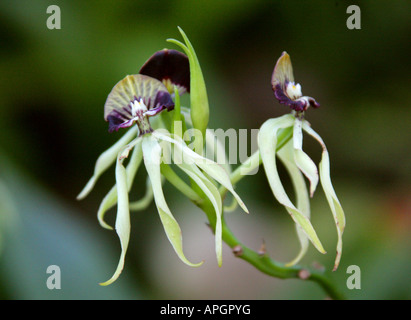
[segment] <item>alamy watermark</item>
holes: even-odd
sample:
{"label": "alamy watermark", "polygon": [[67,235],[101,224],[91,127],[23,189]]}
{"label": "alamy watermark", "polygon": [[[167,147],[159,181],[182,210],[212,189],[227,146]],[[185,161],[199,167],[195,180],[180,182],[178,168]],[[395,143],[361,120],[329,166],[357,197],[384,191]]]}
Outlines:
{"label": "alamy watermark", "polygon": [[347,18],[346,24],[347,28],[351,30],[357,29],[361,29],[361,11],[359,6],[355,5],[351,5],[347,7],[346,13],[351,15]]}
{"label": "alamy watermark", "polygon": [[[181,121],[176,121],[174,125],[174,136],[166,129],[161,128],[155,130],[156,133],[173,137],[179,136],[184,140],[189,148],[198,154],[202,154],[205,158],[197,159],[193,160],[192,155],[187,154],[178,144],[170,144],[165,141],[158,141],[162,146],[163,152],[161,162],[167,164],[193,164],[193,161],[205,161],[212,160],[223,166],[235,165],[239,164],[242,165],[241,170],[241,175],[255,175],[258,171],[258,158],[252,160],[251,155],[258,151],[258,137],[259,129],[239,129],[238,131],[232,128],[226,130],[220,129],[207,129],[205,138],[201,133],[201,131],[194,128],[191,128],[182,133],[182,126]],[[204,146],[204,150],[196,150],[196,146]],[[153,134],[153,140],[157,136]],[[197,139],[201,139],[199,144]]]}
{"label": "alamy watermark", "polygon": [[361,271],[359,266],[355,265],[350,265],[347,269],[346,273],[351,274],[347,279],[346,284],[347,288],[351,290],[354,289],[361,289]]}
{"label": "alamy watermark", "polygon": [[51,274],[49,275],[46,281],[46,285],[48,289],[52,290],[57,289],[61,289],[61,271],[59,266],[55,265],[51,265],[47,267],[46,272],[47,274]]}
{"label": "alamy watermark", "polygon": [[[351,5],[346,8],[346,13],[351,15],[346,19],[346,25],[348,29],[352,30],[357,29],[361,29],[361,8],[357,5]],[[47,7],[46,13],[49,14],[46,23],[48,29],[52,30],[57,29],[57,30],[61,29],[61,8],[57,5],[51,5]]]}
{"label": "alamy watermark", "polygon": [[51,15],[47,18],[46,23],[47,28],[51,30],[56,29],[61,29],[61,11],[59,6],[55,5],[51,5],[47,7],[46,13]]}

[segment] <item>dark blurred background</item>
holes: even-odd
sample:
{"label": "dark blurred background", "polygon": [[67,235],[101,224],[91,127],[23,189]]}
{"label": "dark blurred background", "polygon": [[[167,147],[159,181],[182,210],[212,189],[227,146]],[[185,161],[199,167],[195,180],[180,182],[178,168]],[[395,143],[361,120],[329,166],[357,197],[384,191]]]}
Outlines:
{"label": "dark blurred background", "polygon": [[[176,47],[165,40],[171,38],[182,40],[176,26],[182,27],[195,47],[207,85],[211,113],[210,128],[258,129],[266,119],[288,113],[287,109],[276,102],[270,84],[271,74],[276,61],[284,50],[291,55],[296,81],[302,84],[303,93],[315,97],[322,107],[307,112],[306,117],[328,145],[334,187],[345,210],[347,221],[342,262],[334,277],[340,288],[351,299],[411,299],[411,216],[410,108],[411,94],[411,1],[264,1],[260,0],[100,1],[15,1],[1,0],[0,8],[0,299],[323,299],[325,294],[315,284],[294,280],[277,280],[261,274],[245,263],[232,257],[228,247],[224,247],[223,267],[217,268],[212,233],[207,229],[205,215],[171,187],[165,186],[166,199],[182,228],[186,254],[193,261],[205,260],[203,267],[191,269],[179,261],[167,240],[153,203],[146,211],[132,213],[132,233],[124,271],[119,280],[109,287],[100,287],[98,283],[107,280],[115,269],[121,251],[117,235],[100,227],[95,216],[99,203],[114,183],[114,167],[103,175],[89,197],[79,203],[75,198],[91,176],[97,156],[114,143],[123,133],[109,134],[103,116],[104,102],[112,87],[127,74],[137,73],[141,65],[157,50]],[[289,261],[297,253],[298,243],[292,222],[285,210],[275,202],[261,169],[257,174],[241,181],[236,188],[252,213],[245,215],[238,209],[227,217],[229,225],[245,244],[258,250],[263,238],[271,256],[280,261]],[[312,221],[329,254],[321,255],[311,247],[302,263],[309,264],[316,261],[331,269],[334,259],[336,233],[331,214],[322,191],[318,189],[312,202]],[[353,3],[361,8],[361,30],[348,30],[346,9]],[[61,290],[49,290],[46,286],[48,265],[58,265],[61,269]],[[58,5],[61,10],[61,30],[49,30],[46,25],[48,5]],[[352,264],[361,268],[361,290],[348,290],[346,270]],[[319,162],[322,149],[308,137],[304,142],[306,152]],[[142,171],[137,182],[131,197],[137,198],[144,192],[145,178]],[[107,213],[107,221],[114,223],[115,209]]]}

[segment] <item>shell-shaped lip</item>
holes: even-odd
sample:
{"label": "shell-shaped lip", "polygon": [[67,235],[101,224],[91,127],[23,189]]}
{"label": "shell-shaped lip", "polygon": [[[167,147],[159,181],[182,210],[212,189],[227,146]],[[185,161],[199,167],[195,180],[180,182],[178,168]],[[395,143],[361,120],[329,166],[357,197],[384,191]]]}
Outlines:
{"label": "shell-shaped lip", "polygon": [[104,119],[109,122],[109,133],[120,128],[125,128],[131,126],[134,122],[135,115],[132,112],[132,104],[136,101],[143,102],[147,109],[146,116],[153,116],[165,109],[169,111],[174,108],[174,103],[169,92],[163,83],[156,79],[145,75],[138,74],[136,75],[128,75],[114,86],[107,99],[104,108]]}
{"label": "shell-shaped lip", "polygon": [[298,112],[305,111],[309,106],[317,108],[321,105],[313,98],[309,97],[303,97],[294,100],[289,97],[286,92],[287,84],[295,82],[294,78],[292,65],[290,57],[288,53],[284,51],[278,60],[274,68],[271,80],[272,89],[273,89],[275,96],[280,103],[288,106],[292,109]]}
{"label": "shell-shaped lip", "polygon": [[141,68],[139,73],[145,75],[158,79],[164,83],[170,93],[174,93],[174,85],[177,86],[180,95],[190,91],[190,74],[189,61],[186,55],[176,50],[168,49],[164,49],[157,52],[150,57]]}
{"label": "shell-shaped lip", "polygon": [[277,84],[274,89],[274,92],[275,96],[279,102],[280,103],[288,106],[292,109],[299,112],[304,111],[307,107],[307,106],[304,100],[301,101],[295,100],[290,99],[286,93],[283,90],[280,84]]}

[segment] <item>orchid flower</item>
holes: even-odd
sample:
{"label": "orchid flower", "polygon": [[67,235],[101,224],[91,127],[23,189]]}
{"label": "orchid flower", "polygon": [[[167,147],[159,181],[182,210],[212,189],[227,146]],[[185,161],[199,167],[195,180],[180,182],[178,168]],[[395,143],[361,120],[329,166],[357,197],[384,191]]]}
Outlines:
{"label": "orchid flower", "polygon": [[[165,49],[156,53],[144,64],[139,74],[129,75],[115,85],[108,97],[104,107],[104,118],[109,124],[109,132],[130,127],[129,131],[116,143],[99,157],[95,166],[94,174],[77,199],[82,199],[90,192],[100,175],[115,162],[116,166],[115,170],[116,184],[103,199],[98,212],[98,219],[103,228],[112,229],[104,220],[105,212],[117,203],[117,212],[115,229],[119,237],[122,250],[117,268],[111,278],[101,285],[108,285],[114,282],[122,272],[130,236],[130,209],[144,209],[153,197],[166,234],[178,257],[186,264],[193,267],[199,266],[204,262],[192,263],[184,256],[181,230],[165,199],[162,186],[164,177],[193,202],[198,203],[205,200],[172,170],[170,165],[173,164],[189,177],[191,181],[197,185],[212,204],[216,215],[215,248],[218,263],[221,267],[222,259],[222,200],[216,182],[228,189],[233,195],[245,212],[249,212],[234,190],[228,175],[223,167],[191,150],[180,136],[162,128],[153,129],[149,119],[164,111],[179,110],[179,93],[190,92],[190,79],[188,58],[180,52]],[[148,175],[146,196],[136,203],[129,203],[129,195],[136,173],[143,161]],[[128,158],[128,165],[123,164]]]}
{"label": "orchid flower", "polygon": [[[308,121],[304,119],[305,112],[310,106],[318,109],[319,105],[313,97],[303,96],[300,83],[295,84],[290,56],[284,51],[276,64],[273,72],[271,81],[275,96],[280,103],[292,108],[292,113],[273,119],[267,120],[261,127],[258,138],[259,148],[262,161],[270,186],[275,197],[286,209],[296,224],[297,233],[301,246],[300,253],[287,265],[295,265],[304,256],[308,248],[309,240],[320,253],[326,253],[310,221],[310,212],[309,197],[313,196],[319,181],[320,181],[335,221],[338,238],[334,271],[338,266],[341,258],[342,248],[342,236],[345,225],[345,218],[343,210],[331,183],[329,155],[325,144],[321,137],[312,129]],[[322,148],[322,157],[319,166],[319,171],[313,161],[303,150],[303,131],[318,141]],[[291,201],[285,191],[278,174],[276,162],[276,156],[282,161],[292,180],[296,195],[296,205]],[[276,153],[277,135],[280,129],[292,128],[292,139]],[[304,180],[304,176],[309,180],[310,186],[308,191]]]}

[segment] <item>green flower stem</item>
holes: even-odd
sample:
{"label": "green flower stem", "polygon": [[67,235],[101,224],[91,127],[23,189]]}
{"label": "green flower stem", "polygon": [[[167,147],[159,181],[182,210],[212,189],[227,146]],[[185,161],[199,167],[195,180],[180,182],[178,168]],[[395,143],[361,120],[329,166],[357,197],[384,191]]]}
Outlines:
{"label": "green flower stem", "polygon": [[[181,113],[180,96],[178,90],[176,86],[174,86],[174,92],[175,96],[174,100],[175,104],[173,114],[173,120],[171,123],[171,131],[172,133],[177,135],[181,138],[183,138],[184,134],[184,133],[187,129],[185,122],[185,120]],[[175,126],[177,125],[175,124],[180,124],[181,126],[182,127],[178,128],[182,130],[177,130]]]}
{"label": "green flower stem", "polygon": [[[335,287],[328,272],[296,265],[291,267],[287,267],[280,263],[273,260],[265,253],[259,253],[245,246],[236,238],[223,219],[222,222],[222,239],[233,251],[236,256],[246,261],[262,272],[273,277],[283,279],[300,279],[308,281],[313,281],[319,284],[326,292],[329,298],[337,300],[341,300],[345,298]],[[207,215],[212,230],[215,230],[215,226],[216,220],[213,205],[207,200],[198,205]]]}
{"label": "green flower stem", "polygon": [[[297,265],[287,267],[283,264],[272,259],[264,252],[257,252],[243,245],[235,236],[229,228],[223,217],[222,222],[222,239],[233,251],[236,256],[246,261],[262,272],[273,277],[283,279],[301,279],[307,281],[313,281],[322,287],[327,294],[329,298],[337,300],[345,299],[342,293],[337,290],[332,280],[329,272]],[[239,181],[244,177],[244,170],[252,170],[256,163],[261,166],[261,158],[259,152],[257,151],[230,175],[231,181],[233,185]],[[210,201],[203,196],[203,202],[197,204],[206,214],[212,230],[215,230],[216,220],[214,209]],[[291,139],[292,135],[292,128],[287,128],[280,131],[278,135],[278,140],[277,151]],[[201,197],[202,193],[200,189],[193,184],[193,189],[197,191]],[[223,198],[227,191],[223,186],[220,191]]]}
{"label": "green flower stem", "polygon": [[192,201],[197,204],[199,204],[204,201],[203,200],[186,182],[179,177],[169,165],[162,163],[161,164],[160,169],[162,174],[167,180]]}

